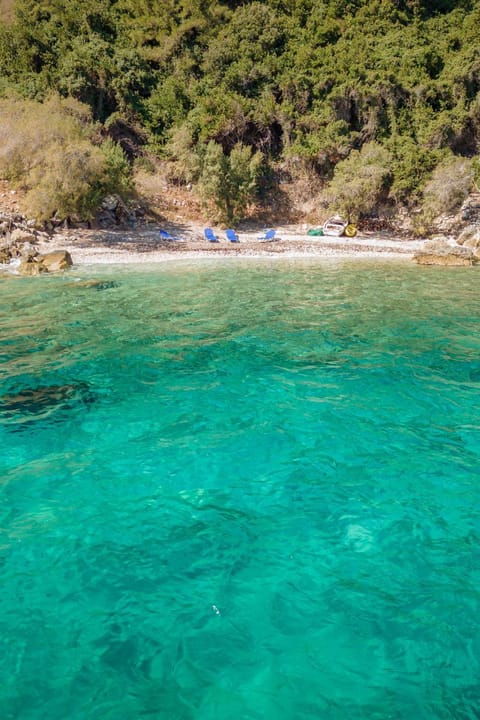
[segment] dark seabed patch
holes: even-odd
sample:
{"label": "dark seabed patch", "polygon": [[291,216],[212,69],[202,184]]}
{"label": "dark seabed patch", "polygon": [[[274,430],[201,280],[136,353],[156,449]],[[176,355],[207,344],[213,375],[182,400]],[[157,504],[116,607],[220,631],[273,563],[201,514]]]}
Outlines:
{"label": "dark seabed patch", "polygon": [[79,405],[86,406],[91,405],[94,401],[94,396],[88,384],[84,382],[75,383],[59,385],[47,385],[30,388],[25,388],[14,394],[7,394],[0,397],[0,412],[4,419],[13,418],[17,420],[21,418],[29,419],[46,417],[56,410],[69,410]]}
{"label": "dark seabed patch", "polygon": [[68,283],[68,287],[74,287],[78,289],[92,289],[97,291],[101,291],[118,288],[120,284],[114,280],[107,280],[91,279],[89,280],[78,280],[72,283],[73,282]]}

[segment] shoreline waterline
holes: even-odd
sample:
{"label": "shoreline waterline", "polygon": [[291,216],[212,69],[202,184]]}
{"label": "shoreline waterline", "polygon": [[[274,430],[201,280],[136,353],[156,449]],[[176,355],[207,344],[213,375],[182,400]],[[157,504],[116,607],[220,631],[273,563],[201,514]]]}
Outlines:
{"label": "shoreline waterline", "polygon": [[380,261],[410,263],[413,257],[400,253],[389,252],[379,253],[333,253],[329,254],[290,252],[285,252],[280,254],[244,253],[240,254],[199,252],[189,252],[165,253],[153,251],[147,254],[137,253],[108,252],[104,254],[100,251],[91,253],[77,253],[74,259],[74,266],[109,265],[157,265],[167,263],[194,261],[202,262],[207,260],[264,261],[300,260],[311,261],[353,261],[358,262],[367,261],[371,262]]}

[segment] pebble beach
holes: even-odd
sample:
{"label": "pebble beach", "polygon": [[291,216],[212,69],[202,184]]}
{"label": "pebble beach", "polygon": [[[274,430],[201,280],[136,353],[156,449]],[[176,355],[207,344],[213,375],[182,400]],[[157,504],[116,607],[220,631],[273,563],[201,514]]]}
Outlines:
{"label": "pebble beach", "polygon": [[[58,248],[70,251],[74,265],[156,263],[180,258],[191,259],[203,257],[231,257],[235,256],[254,257],[323,257],[397,259],[410,260],[423,246],[424,240],[405,239],[382,233],[360,233],[352,238],[328,236],[308,236],[306,227],[291,225],[277,227],[274,241],[263,241],[259,239],[263,230],[238,232],[239,242],[233,243],[227,240],[223,229],[214,228],[218,242],[208,242],[203,235],[203,226],[196,224],[184,224],[180,226],[144,226],[138,229],[120,230],[72,230],[57,234],[39,247],[40,252],[49,252]],[[173,240],[163,240],[160,236],[160,229],[165,229],[179,239]]]}

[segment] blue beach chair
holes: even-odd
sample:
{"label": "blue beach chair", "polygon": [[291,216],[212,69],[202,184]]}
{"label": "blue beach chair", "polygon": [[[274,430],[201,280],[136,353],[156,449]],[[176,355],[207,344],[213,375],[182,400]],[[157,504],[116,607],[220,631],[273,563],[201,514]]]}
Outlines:
{"label": "blue beach chair", "polygon": [[159,232],[160,238],[163,240],[174,241],[178,241],[179,239],[178,237],[171,234],[167,231],[162,229]]}
{"label": "blue beach chair", "polygon": [[212,228],[205,228],[204,233],[206,239],[210,242],[218,242],[219,240],[215,234]]}
{"label": "blue beach chair", "polygon": [[276,231],[275,229],[269,229],[264,232],[264,234],[258,237],[258,240],[270,241],[275,239]]}
{"label": "blue beach chair", "polygon": [[234,229],[226,229],[225,233],[226,233],[227,240],[231,242],[239,242],[239,237],[237,233],[236,233]]}

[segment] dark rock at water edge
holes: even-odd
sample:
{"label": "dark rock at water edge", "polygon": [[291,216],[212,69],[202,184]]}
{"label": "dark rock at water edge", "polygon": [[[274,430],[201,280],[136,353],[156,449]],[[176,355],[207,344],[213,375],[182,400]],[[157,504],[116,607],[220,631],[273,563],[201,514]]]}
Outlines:
{"label": "dark rock at water edge", "polygon": [[0,264],[8,265],[14,261],[21,259],[16,269],[19,274],[32,276],[44,273],[58,272],[65,270],[73,264],[70,254],[65,250],[60,250],[40,255],[37,245],[41,242],[45,243],[49,241],[51,235],[35,228],[33,223],[18,215],[8,215],[0,212]]}

